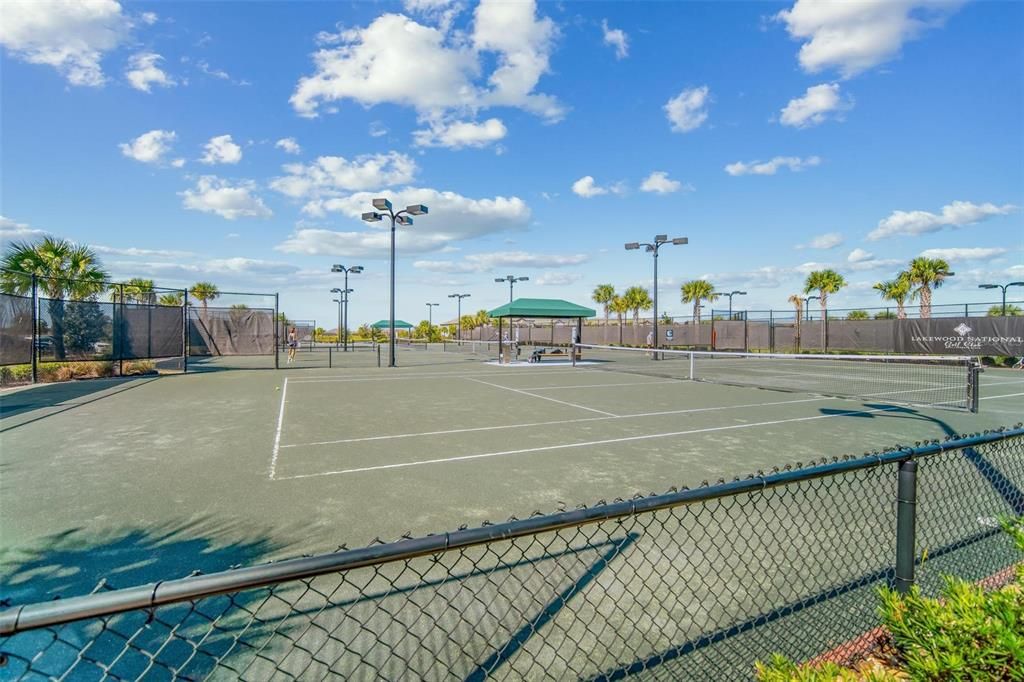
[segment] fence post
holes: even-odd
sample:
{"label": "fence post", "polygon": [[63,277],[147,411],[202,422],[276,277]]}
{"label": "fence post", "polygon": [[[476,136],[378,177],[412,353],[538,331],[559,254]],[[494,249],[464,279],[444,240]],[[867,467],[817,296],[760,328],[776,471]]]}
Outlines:
{"label": "fence post", "polygon": [[279,369],[279,293],[275,293],[274,336],[274,365],[275,369]]}
{"label": "fence post", "polygon": [[964,315],[965,317],[969,317],[969,304],[964,304]]}
{"label": "fence post", "polygon": [[188,369],[189,341],[189,319],[188,296],[188,291],[186,288],[184,292],[182,310],[183,321],[182,326],[183,360],[183,373],[187,373]]}
{"label": "fence post", "polygon": [[906,594],[914,583],[915,577],[916,503],[917,462],[912,460],[906,460],[899,463],[898,475],[897,510],[895,588],[900,594]]}
{"label": "fence post", "polygon": [[769,352],[774,353],[775,351],[775,336],[774,317],[773,310],[769,310]]}
{"label": "fence post", "polygon": [[118,302],[115,306],[115,321],[114,341],[118,363],[118,376],[123,378],[124,374],[123,368],[124,342],[124,302],[123,283],[118,283]]}
{"label": "fence post", "polygon": [[32,330],[31,341],[32,345],[31,354],[31,381],[34,385],[38,380],[38,354],[39,336],[38,329],[39,325],[38,314],[38,282],[36,274],[32,274],[31,281],[32,315]]}

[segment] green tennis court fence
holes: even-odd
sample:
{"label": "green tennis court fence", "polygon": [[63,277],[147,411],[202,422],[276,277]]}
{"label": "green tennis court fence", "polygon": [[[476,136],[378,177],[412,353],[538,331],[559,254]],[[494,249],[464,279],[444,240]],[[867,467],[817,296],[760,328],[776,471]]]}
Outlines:
{"label": "green tennis court fence", "polygon": [[980,366],[975,358],[966,356],[933,356],[798,354],[723,352],[648,349],[576,344],[578,367],[739,386],[904,404],[974,411],[978,410]]}
{"label": "green tennis court fence", "polygon": [[832,658],[862,654],[871,641],[861,636],[878,625],[876,587],[887,584],[937,594],[943,573],[993,585],[1023,558],[998,527],[999,517],[1024,514],[1024,427],[892,449],[856,458],[837,458],[659,495],[643,496],[492,525],[117,590],[104,586],[91,595],[10,607],[0,614],[0,671],[5,679],[452,679],[615,679],[644,672],[660,679],[734,679],[750,677],[753,663],[776,652],[802,660],[828,653]]}

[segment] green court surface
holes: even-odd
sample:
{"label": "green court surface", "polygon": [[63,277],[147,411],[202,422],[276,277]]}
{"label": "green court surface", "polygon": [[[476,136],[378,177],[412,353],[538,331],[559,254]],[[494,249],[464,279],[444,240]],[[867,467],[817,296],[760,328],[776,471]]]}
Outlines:
{"label": "green court surface", "polygon": [[401,350],[398,369],[377,368],[375,350],[332,354],[331,369],[316,352],[299,353],[295,363],[273,371],[273,357],[254,358],[251,370],[225,369],[246,363],[194,363],[190,374],[85,381],[8,390],[0,394],[0,539],[4,591],[14,603],[89,592],[102,577],[119,587],[269,560],[394,539],[406,532],[418,535],[561,508],[735,476],[790,463],[865,451],[1014,424],[1024,415],[1024,373],[1007,370],[984,371],[979,413],[696,382],[610,370],[608,366],[552,364],[497,366],[471,354],[432,350]]}

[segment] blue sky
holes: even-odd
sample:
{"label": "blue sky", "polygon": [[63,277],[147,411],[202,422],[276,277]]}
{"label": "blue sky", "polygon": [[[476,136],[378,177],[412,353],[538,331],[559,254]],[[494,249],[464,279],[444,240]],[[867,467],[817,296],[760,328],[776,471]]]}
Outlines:
{"label": "blue sky", "polygon": [[283,311],[334,326],[331,263],[366,266],[351,282],[353,324],[387,316],[387,230],[357,220],[375,195],[428,204],[432,212],[399,234],[397,314],[412,321],[426,317],[425,302],[443,303],[434,319],[455,317],[450,292],[471,293],[466,309],[492,308],[507,299],[507,288],[492,281],[507,274],[530,276],[516,294],[586,301],[597,283],[650,285],[651,259],[621,246],[660,233],[689,237],[691,244],[662,250],[661,309],[683,317],[679,283],[706,276],[719,288],[748,290],[740,307],[785,309],[810,269],[833,266],[851,282],[830,304],[840,308],[881,305],[871,286],[922,253],[947,258],[958,275],[938,292],[936,303],[988,300],[978,283],[1024,279],[1024,4],[1012,2],[687,3],[683,2],[399,2],[221,3],[15,2],[3,6],[0,210],[3,240],[31,238],[47,233],[91,244],[115,277],[145,276],[169,287],[210,279],[226,290],[280,291]]}

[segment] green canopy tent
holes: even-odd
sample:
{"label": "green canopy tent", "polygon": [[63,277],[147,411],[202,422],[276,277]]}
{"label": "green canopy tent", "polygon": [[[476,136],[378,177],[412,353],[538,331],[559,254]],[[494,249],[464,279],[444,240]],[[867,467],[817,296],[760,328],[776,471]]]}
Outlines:
{"label": "green canopy tent", "polygon": [[492,318],[498,320],[499,355],[504,357],[504,341],[503,328],[504,320],[508,319],[510,328],[513,319],[520,318],[547,319],[576,319],[576,330],[575,339],[577,343],[582,337],[582,319],[596,317],[596,310],[560,299],[548,299],[520,298],[498,307],[487,314]]}
{"label": "green canopy tent", "polygon": [[[390,328],[390,321],[385,319],[386,320],[380,320],[370,325],[371,328],[384,331],[386,334]],[[404,330],[408,331],[414,329],[413,325],[405,321],[396,319],[394,325],[397,334],[397,330]]]}

